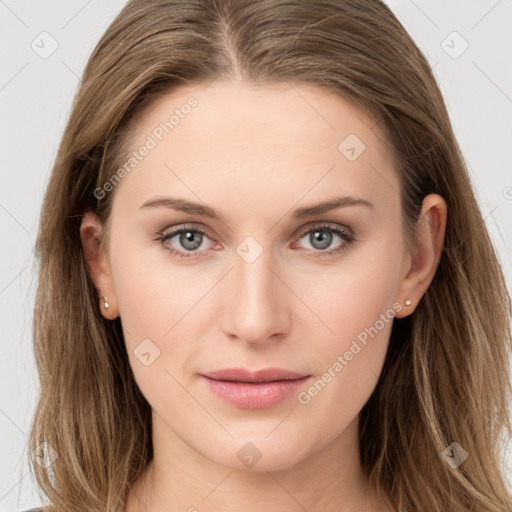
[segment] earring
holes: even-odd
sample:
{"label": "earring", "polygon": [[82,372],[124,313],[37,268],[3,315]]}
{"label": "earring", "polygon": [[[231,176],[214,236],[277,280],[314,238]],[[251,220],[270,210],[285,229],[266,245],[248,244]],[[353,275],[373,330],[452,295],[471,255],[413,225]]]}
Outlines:
{"label": "earring", "polygon": [[410,299],[406,299],[405,301],[405,305],[408,306],[412,305],[411,304],[411,300]]}
{"label": "earring", "polygon": [[105,300],[104,305],[105,309],[108,309],[110,307],[108,301],[108,300],[105,296],[104,298],[104,302]]}

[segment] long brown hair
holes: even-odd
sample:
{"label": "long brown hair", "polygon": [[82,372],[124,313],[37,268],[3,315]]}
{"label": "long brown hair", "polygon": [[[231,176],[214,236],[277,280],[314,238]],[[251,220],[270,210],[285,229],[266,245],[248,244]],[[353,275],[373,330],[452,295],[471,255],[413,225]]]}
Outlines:
{"label": "long brown hair", "polygon": [[[410,242],[424,196],[435,192],[447,200],[448,212],[445,242],[436,276],[412,315],[394,321],[387,358],[377,387],[360,414],[360,456],[368,478],[389,496],[398,511],[511,512],[512,500],[501,467],[501,442],[511,431],[508,403],[511,387],[507,361],[512,349],[510,326],[511,303],[502,271],[481,214],[440,90],[425,57],[387,6],[379,0],[257,0],[131,0],[111,24],[90,56],[61,142],[44,199],[36,247],[40,273],[34,315],[34,348],[40,380],[40,394],[29,438],[30,453],[46,441],[58,456],[48,468],[29,460],[38,483],[56,511],[117,512],[123,508],[129,487],[152,458],[151,409],[135,383],[124,344],[120,319],[108,322],[98,311],[98,294],[86,270],[79,233],[82,213],[92,210],[104,224],[109,218],[113,192],[99,198],[93,193],[113,176],[121,162],[137,115],[157,98],[180,85],[233,77],[251,82],[309,82],[333,90],[376,116],[396,157],[406,241]],[[469,454],[459,467],[451,467],[443,453],[455,441]]]}

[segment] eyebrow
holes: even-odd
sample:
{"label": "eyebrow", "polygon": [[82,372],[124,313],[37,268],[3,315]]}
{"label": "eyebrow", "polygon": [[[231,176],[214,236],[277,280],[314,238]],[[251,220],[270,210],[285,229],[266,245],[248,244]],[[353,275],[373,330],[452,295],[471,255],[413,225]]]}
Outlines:
{"label": "eyebrow", "polygon": [[[192,202],[184,199],[172,197],[156,197],[145,202],[139,209],[164,207],[190,214],[218,220],[224,222],[223,216],[208,206]],[[326,213],[335,209],[343,207],[356,206],[364,206],[372,209],[375,208],[372,203],[364,199],[351,196],[338,196],[326,201],[313,205],[296,209],[292,214],[292,218],[297,219],[301,219],[320,214]]]}

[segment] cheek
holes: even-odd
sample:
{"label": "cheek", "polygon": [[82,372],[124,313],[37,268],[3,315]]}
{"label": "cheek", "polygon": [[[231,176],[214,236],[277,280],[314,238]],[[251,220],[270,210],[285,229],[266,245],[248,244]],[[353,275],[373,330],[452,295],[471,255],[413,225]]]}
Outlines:
{"label": "cheek", "polygon": [[399,281],[400,243],[391,232],[378,239],[374,239],[353,256],[347,256],[337,269],[321,280],[309,296],[308,303],[331,332],[326,331],[323,341],[315,346],[316,357],[323,372],[318,375],[319,381],[306,391],[304,401],[316,402],[318,407],[331,407],[334,402],[350,416],[357,414],[371,394],[376,384],[384,362],[396,310],[393,306]]}
{"label": "cheek", "polygon": [[194,360],[193,356],[202,337],[196,334],[201,327],[201,320],[209,319],[208,293],[219,277],[205,267],[201,275],[193,265],[176,266],[165,251],[147,240],[137,239],[134,235],[128,236],[119,225],[111,241],[112,278],[121,319],[126,348],[136,381],[144,395],[158,402],[159,398],[186,401],[191,398],[180,392],[181,388],[172,377],[182,381],[182,376],[194,373],[197,369],[192,367]]}
{"label": "cheek", "polygon": [[128,333],[128,340],[131,332],[138,336],[162,338],[180,318],[184,316],[205,293],[208,283],[195,273],[192,266],[177,266],[163,248],[159,247],[157,242],[152,241],[149,234],[132,234],[125,226],[118,225],[113,233],[111,245],[112,278],[123,326]]}
{"label": "cheek", "polygon": [[308,303],[322,321],[335,333],[333,337],[344,343],[355,337],[366,328],[375,324],[382,314],[393,315],[392,307],[397,299],[396,294],[400,283],[401,251],[401,243],[394,231],[390,230],[363,242],[354,250],[343,257],[338,265],[305,280],[303,294],[308,297]]}
{"label": "cheek", "polygon": [[[178,383],[183,381],[181,372],[188,374],[190,370],[188,362],[195,347],[193,336],[194,330],[190,328],[190,318],[187,313],[194,315],[193,304],[206,292],[194,289],[195,281],[184,281],[180,273],[172,270],[171,264],[165,268],[152,255],[155,251],[137,248],[135,244],[127,251],[120,252],[121,246],[112,244],[112,259],[113,265],[112,276],[122,324],[125,345],[136,383],[153,408],[163,411],[167,403],[180,403],[180,407],[191,407],[190,398]],[[191,302],[186,298],[196,298]]]}

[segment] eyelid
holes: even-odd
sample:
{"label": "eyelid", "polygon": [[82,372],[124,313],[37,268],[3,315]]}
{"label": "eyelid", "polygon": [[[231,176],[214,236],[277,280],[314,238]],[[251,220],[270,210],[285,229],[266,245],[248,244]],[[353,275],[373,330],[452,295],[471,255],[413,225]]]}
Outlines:
{"label": "eyelid", "polygon": [[[355,233],[347,226],[335,223],[318,221],[314,221],[296,230],[295,230],[292,236],[295,244],[297,242],[307,234],[316,229],[330,231],[342,239],[343,243],[337,248],[322,251],[320,250],[305,250],[313,253],[318,257],[327,256],[334,254],[341,253],[356,241]],[[219,244],[217,240],[209,235],[209,229],[194,223],[184,223],[165,228],[157,233],[153,240],[163,243],[184,231],[190,230],[201,234],[207,237],[214,243]],[[185,251],[174,249],[165,249],[169,252],[175,254],[179,257],[188,258],[207,257],[212,255],[206,254],[209,250],[197,251]]]}
{"label": "eyelid", "polygon": [[[199,226],[194,223],[184,223],[165,228],[157,233],[153,238],[153,240],[164,246],[168,240],[174,237],[184,231],[193,231],[204,235],[214,243],[217,241],[209,235],[209,229]],[[212,256],[209,254],[203,254],[208,250],[203,250],[202,252],[196,251],[189,251],[189,252],[176,249],[173,246],[171,249],[167,248],[165,250],[173,255],[183,258],[199,258]]]}
{"label": "eyelid", "polygon": [[208,228],[192,223],[185,223],[171,226],[160,231],[157,235],[161,235],[164,237],[172,237],[181,232],[189,230],[200,233],[208,237],[211,241],[216,241],[214,237],[210,236]]}
{"label": "eyelid", "polygon": [[349,236],[353,236],[354,234],[352,230],[347,226],[341,224],[326,222],[318,221],[320,222],[313,222],[302,228],[298,231],[299,235],[296,235],[300,238],[312,230],[317,229],[325,228],[326,229],[330,229],[334,231],[340,231]]}
{"label": "eyelid", "polygon": [[[312,229],[324,227],[330,229],[343,231],[348,235],[354,235],[354,233],[348,226],[334,222],[322,221],[313,221],[303,226],[302,226],[294,231],[291,236],[294,238],[300,238]],[[210,230],[202,225],[193,222],[189,223],[178,224],[161,229],[158,234],[163,235],[173,235],[183,230],[190,229],[199,232],[208,236],[211,240],[215,240],[215,237],[210,236],[209,232]]]}

